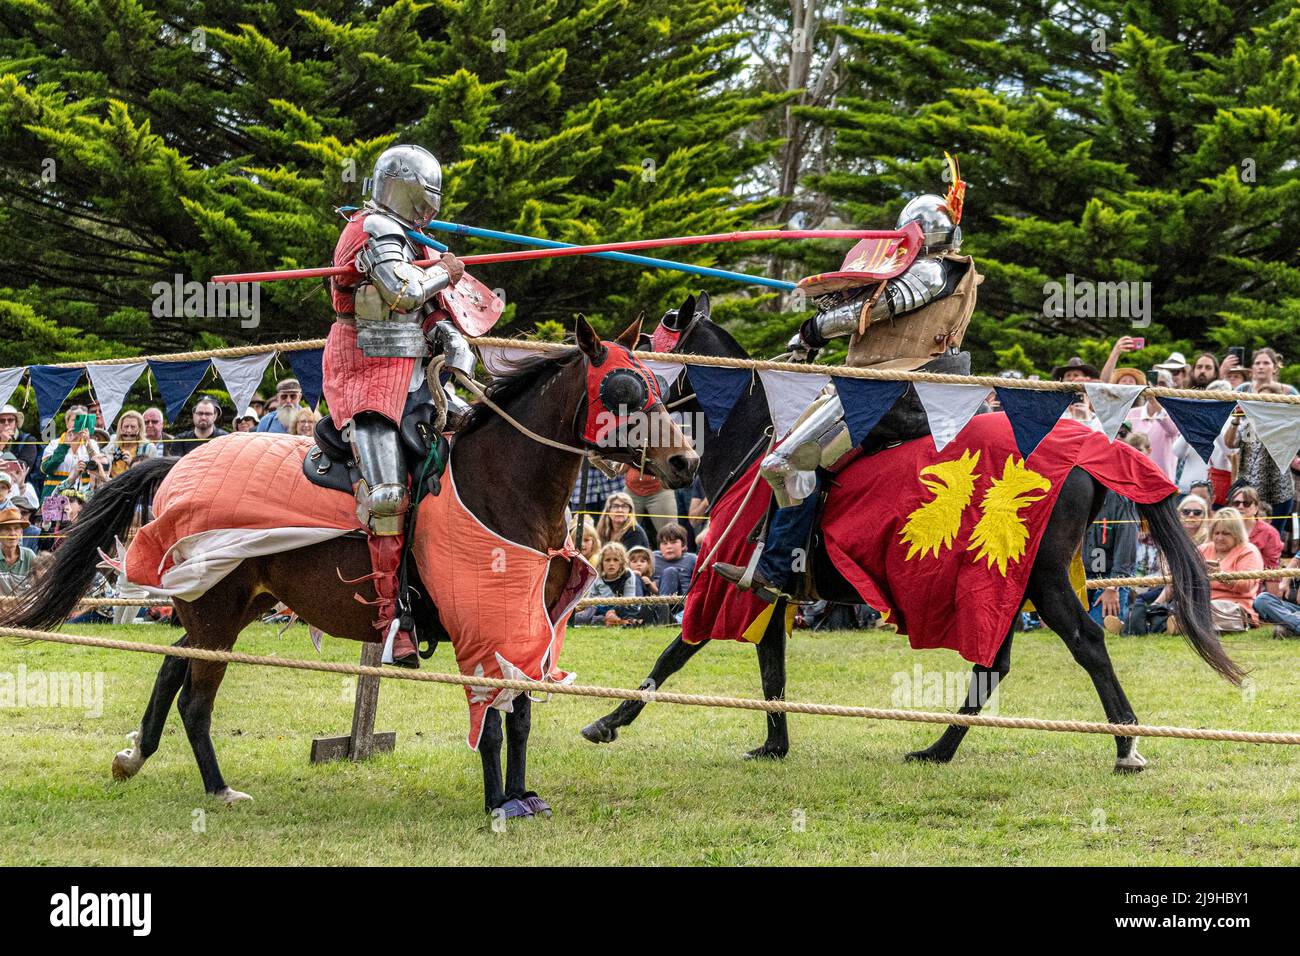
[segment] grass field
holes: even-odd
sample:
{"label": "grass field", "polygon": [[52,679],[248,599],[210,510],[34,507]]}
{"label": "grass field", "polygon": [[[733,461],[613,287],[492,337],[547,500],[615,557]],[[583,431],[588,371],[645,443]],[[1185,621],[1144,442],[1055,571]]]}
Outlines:
{"label": "grass field", "polygon": [[[205,796],[178,717],[173,710],[161,748],[134,780],[123,784],[110,779],[109,761],[138,723],[161,658],[44,643],[20,647],[0,640],[0,675],[19,670],[104,672],[105,700],[100,718],[65,707],[0,708],[0,864],[937,864],[1300,864],[1300,748],[1154,739],[1140,744],[1151,765],[1139,776],[1112,775],[1114,744],[1109,737],[976,728],[953,763],[942,767],[904,764],[900,755],[934,740],[939,727],[837,718],[791,717],[792,754],[782,763],[746,763],[739,755],[764,739],[761,714],[653,704],[612,746],[589,745],[576,731],[612,706],[608,701],[558,697],[534,710],[529,783],[556,808],[554,818],[517,821],[495,833],[482,809],[479,759],[465,748],[466,710],[461,689],[389,681],[383,685],[378,729],[398,731],[397,752],[357,764],[308,765],[309,738],[347,732],[353,687],[339,676],[232,665],[217,703],[213,734],[227,781],[256,800],[227,811]],[[1142,722],[1260,730],[1300,730],[1300,646],[1257,631],[1226,642],[1230,653],[1254,672],[1245,694],[1214,676],[1177,637],[1115,638],[1110,643],[1117,670]],[[877,632],[798,635],[790,645],[789,699],[892,707],[894,688],[920,664],[926,674],[967,670],[955,653],[911,650],[894,634]],[[999,690],[1001,714],[1101,720],[1093,686],[1053,635],[1036,632],[1017,636],[1011,677]],[[672,634],[666,629],[632,632],[583,629],[572,632],[563,661],[585,683],[635,687]],[[670,689],[754,697],[758,692],[754,651],[728,642],[701,652]],[[315,656],[302,626],[277,639],[270,626],[247,631],[239,650],[299,657]],[[176,639],[171,628],[69,627],[69,631],[162,642]],[[356,662],[357,645],[326,639],[325,658]],[[423,666],[450,670],[448,647]]]}

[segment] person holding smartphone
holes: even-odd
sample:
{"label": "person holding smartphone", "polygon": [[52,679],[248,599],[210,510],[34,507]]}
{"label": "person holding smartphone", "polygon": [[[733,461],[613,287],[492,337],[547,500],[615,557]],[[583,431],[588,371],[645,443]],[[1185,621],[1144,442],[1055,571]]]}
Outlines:
{"label": "person holding smartphone", "polygon": [[[93,419],[85,405],[74,405],[65,413],[65,432],[47,445],[40,462],[40,470],[43,477],[42,502],[49,500],[55,490],[71,473],[78,462],[84,463],[93,449],[97,452],[99,447],[91,439]],[[56,515],[42,515],[50,520],[63,520],[62,505],[56,505],[61,512]]]}

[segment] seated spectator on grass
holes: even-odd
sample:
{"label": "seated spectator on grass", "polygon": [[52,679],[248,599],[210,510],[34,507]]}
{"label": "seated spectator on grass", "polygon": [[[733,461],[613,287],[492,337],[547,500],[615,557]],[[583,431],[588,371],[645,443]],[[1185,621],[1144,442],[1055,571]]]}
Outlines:
{"label": "seated spectator on grass", "polygon": [[23,533],[28,523],[16,508],[0,508],[0,595],[9,596],[16,594],[23,588],[32,572],[35,556],[33,551],[22,545]]}
{"label": "seated spectator on grass", "polygon": [[633,500],[626,492],[614,492],[609,495],[604,509],[597,522],[597,532],[604,543],[619,543],[626,549],[636,546],[649,547],[648,537],[643,529],[638,526],[635,520]]}
{"label": "seated spectator on grass", "polygon": [[[637,596],[659,596],[659,589],[654,577],[654,556],[648,548],[636,546],[628,550],[629,568],[637,580]],[[640,619],[647,624],[668,624],[671,620],[671,610],[669,606],[658,604],[642,605]]]}
{"label": "seated spectator on grass", "polygon": [[125,411],[118,417],[116,433],[105,447],[105,453],[110,463],[110,477],[115,477],[123,473],[138,460],[160,457],[162,453],[161,448],[145,438],[145,425],[143,415],[136,411]]}
{"label": "seated spectator on grass", "polygon": [[676,523],[669,523],[661,529],[659,539],[659,550],[655,555],[655,578],[660,594],[669,595],[687,595],[695,567],[697,556],[686,551],[687,534],[684,528]]}
{"label": "seated spectator on grass", "polygon": [[[1213,517],[1211,525],[1211,540],[1200,548],[1209,573],[1254,570],[1263,570],[1263,560],[1257,548],[1249,542],[1247,531],[1240,512],[1233,507],[1224,507]],[[1253,608],[1253,603],[1259,592],[1259,580],[1222,581],[1211,580],[1211,605],[1213,626],[1220,633],[1246,630],[1259,624]]]}
{"label": "seated spectator on grass", "polygon": [[1255,488],[1244,484],[1237,487],[1231,496],[1229,504],[1240,512],[1247,528],[1249,541],[1258,549],[1263,560],[1265,569],[1278,569],[1282,550],[1282,542],[1279,534],[1267,519],[1268,515],[1267,506],[1263,505]]}
{"label": "seated spectator on grass", "polygon": [[[623,597],[636,598],[636,576],[629,570],[627,550],[618,542],[609,542],[600,549],[598,565],[599,575],[586,596],[589,599]],[[602,624],[606,626],[621,626],[628,623],[640,623],[637,614],[639,607],[624,605],[591,605],[579,609],[575,616],[575,624]]]}
{"label": "seated spectator on grass", "polygon": [[583,526],[581,552],[582,556],[594,566],[598,560],[596,556],[601,547],[602,543],[594,528],[584,521]]}
{"label": "seated spectator on grass", "polygon": [[205,396],[198,401],[192,411],[192,428],[177,435],[168,447],[168,455],[183,457],[210,440],[227,435],[227,431],[217,426],[221,413],[220,405],[215,400]]}
{"label": "seated spectator on grass", "polygon": [[[1253,607],[1260,620],[1274,624],[1273,638],[1296,638],[1300,636],[1300,576],[1293,578],[1266,582],[1270,587],[1255,598]],[[1287,568],[1300,568],[1300,557],[1292,557],[1285,562]]]}

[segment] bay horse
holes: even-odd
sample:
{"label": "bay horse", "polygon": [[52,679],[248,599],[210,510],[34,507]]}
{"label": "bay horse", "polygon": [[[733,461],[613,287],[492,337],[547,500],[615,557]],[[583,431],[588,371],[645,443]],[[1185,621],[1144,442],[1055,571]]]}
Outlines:
{"label": "bay horse", "polygon": [[[1105,644],[1105,632],[1084,610],[1070,581],[1069,569],[1087,528],[1101,508],[1106,489],[1082,468],[1073,468],[1055,504],[1031,570],[1026,594],[1045,624],[1062,638],[1074,659],[1086,670],[1098,692],[1108,723],[1135,724],[1138,720],[1115,674]],[[1245,674],[1227,655],[1210,625],[1209,582],[1202,560],[1177,518],[1173,495],[1153,505],[1138,505],[1170,567],[1177,616],[1193,649],[1212,669],[1236,685]],[[767,450],[771,419],[761,381],[755,376],[752,388],[745,391],[717,434],[711,434],[702,451],[700,471],[705,498],[712,503]],[[786,636],[782,598],[756,648],[764,698],[784,699],[786,680]],[[682,330],[672,352],[748,359],[746,351],[703,310]],[[990,668],[975,664],[962,714],[979,713],[989,691],[1009,674],[1013,627],[1009,629]],[[860,595],[837,571],[821,546],[815,546],[810,564],[817,593],[830,602],[861,604]],[[679,634],[659,656],[641,689],[658,689],[710,641],[688,644]],[[583,737],[594,743],[609,743],[639,716],[646,703],[629,700],[580,730]],[[783,758],[790,750],[786,714],[768,714],[765,743],[743,755],[747,758]],[[930,747],[906,754],[907,761],[951,762],[969,728],[953,725]],[[1137,751],[1135,737],[1116,737],[1116,772],[1139,772],[1147,762]],[[700,410],[687,376],[682,374],[669,394],[668,405],[689,412]],[[682,309],[694,310],[693,300]]]}
{"label": "bay horse", "polygon": [[[563,518],[581,463],[580,454],[589,413],[588,368],[600,369],[610,348],[580,316],[574,348],[514,363],[485,390],[490,402],[541,438],[567,447],[557,448],[533,440],[483,402],[476,403],[471,420],[452,441],[451,459],[461,499],[472,515],[494,533],[540,552],[563,547],[567,532]],[[175,600],[176,612],[185,632],[176,645],[230,651],[243,628],[282,602],[310,624],[335,637],[371,643],[384,638],[374,627],[373,611],[353,597],[374,598],[372,583],[351,584],[372,569],[363,531],[321,543],[247,560],[192,602]],[[179,459],[160,459],[136,465],[98,490],[54,556],[54,563],[3,622],[9,627],[52,628],[61,625],[92,581],[99,551],[111,551],[116,538],[125,537],[138,505],[146,504]],[[230,787],[221,774],[210,734],[213,706],[226,663],[165,657],[132,747],[116,755],[112,769],[118,779],[133,777],[158,747],[168,711],[179,693],[178,708],[207,793],[231,804],[250,797]],[[502,720],[498,709],[488,709],[479,745],[483,768],[485,810],[492,814],[513,800],[510,817],[550,811],[525,784],[531,702],[525,693],[517,697],[505,721],[507,764],[504,782],[501,775]],[[645,468],[671,488],[692,482],[699,458],[653,392],[644,410],[650,427],[632,430],[648,436],[645,448],[622,445],[617,431],[597,449],[601,458]],[[547,569],[545,605],[552,608],[568,580],[568,561],[552,561]],[[628,349],[636,345],[641,324],[639,319],[616,342]],[[416,541],[433,533],[426,522],[416,524]],[[653,374],[635,361],[635,369],[653,381]],[[291,436],[279,436],[287,444],[303,441]],[[599,379],[606,383],[618,370]]]}

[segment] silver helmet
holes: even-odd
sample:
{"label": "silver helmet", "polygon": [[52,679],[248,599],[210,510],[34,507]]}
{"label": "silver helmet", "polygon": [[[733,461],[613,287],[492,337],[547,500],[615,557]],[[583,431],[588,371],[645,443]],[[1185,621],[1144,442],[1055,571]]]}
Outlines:
{"label": "silver helmet", "polygon": [[400,219],[422,227],[435,217],[440,207],[441,199],[442,176],[439,161],[427,150],[417,145],[396,145],[385,150],[377,159],[372,176],[367,186],[374,203]]}
{"label": "silver helmet", "polygon": [[900,214],[895,228],[900,230],[913,221],[919,223],[923,232],[926,252],[956,251],[960,248],[962,237],[960,226],[955,223],[951,210],[944,198],[934,194],[924,194],[915,197],[907,203]]}

